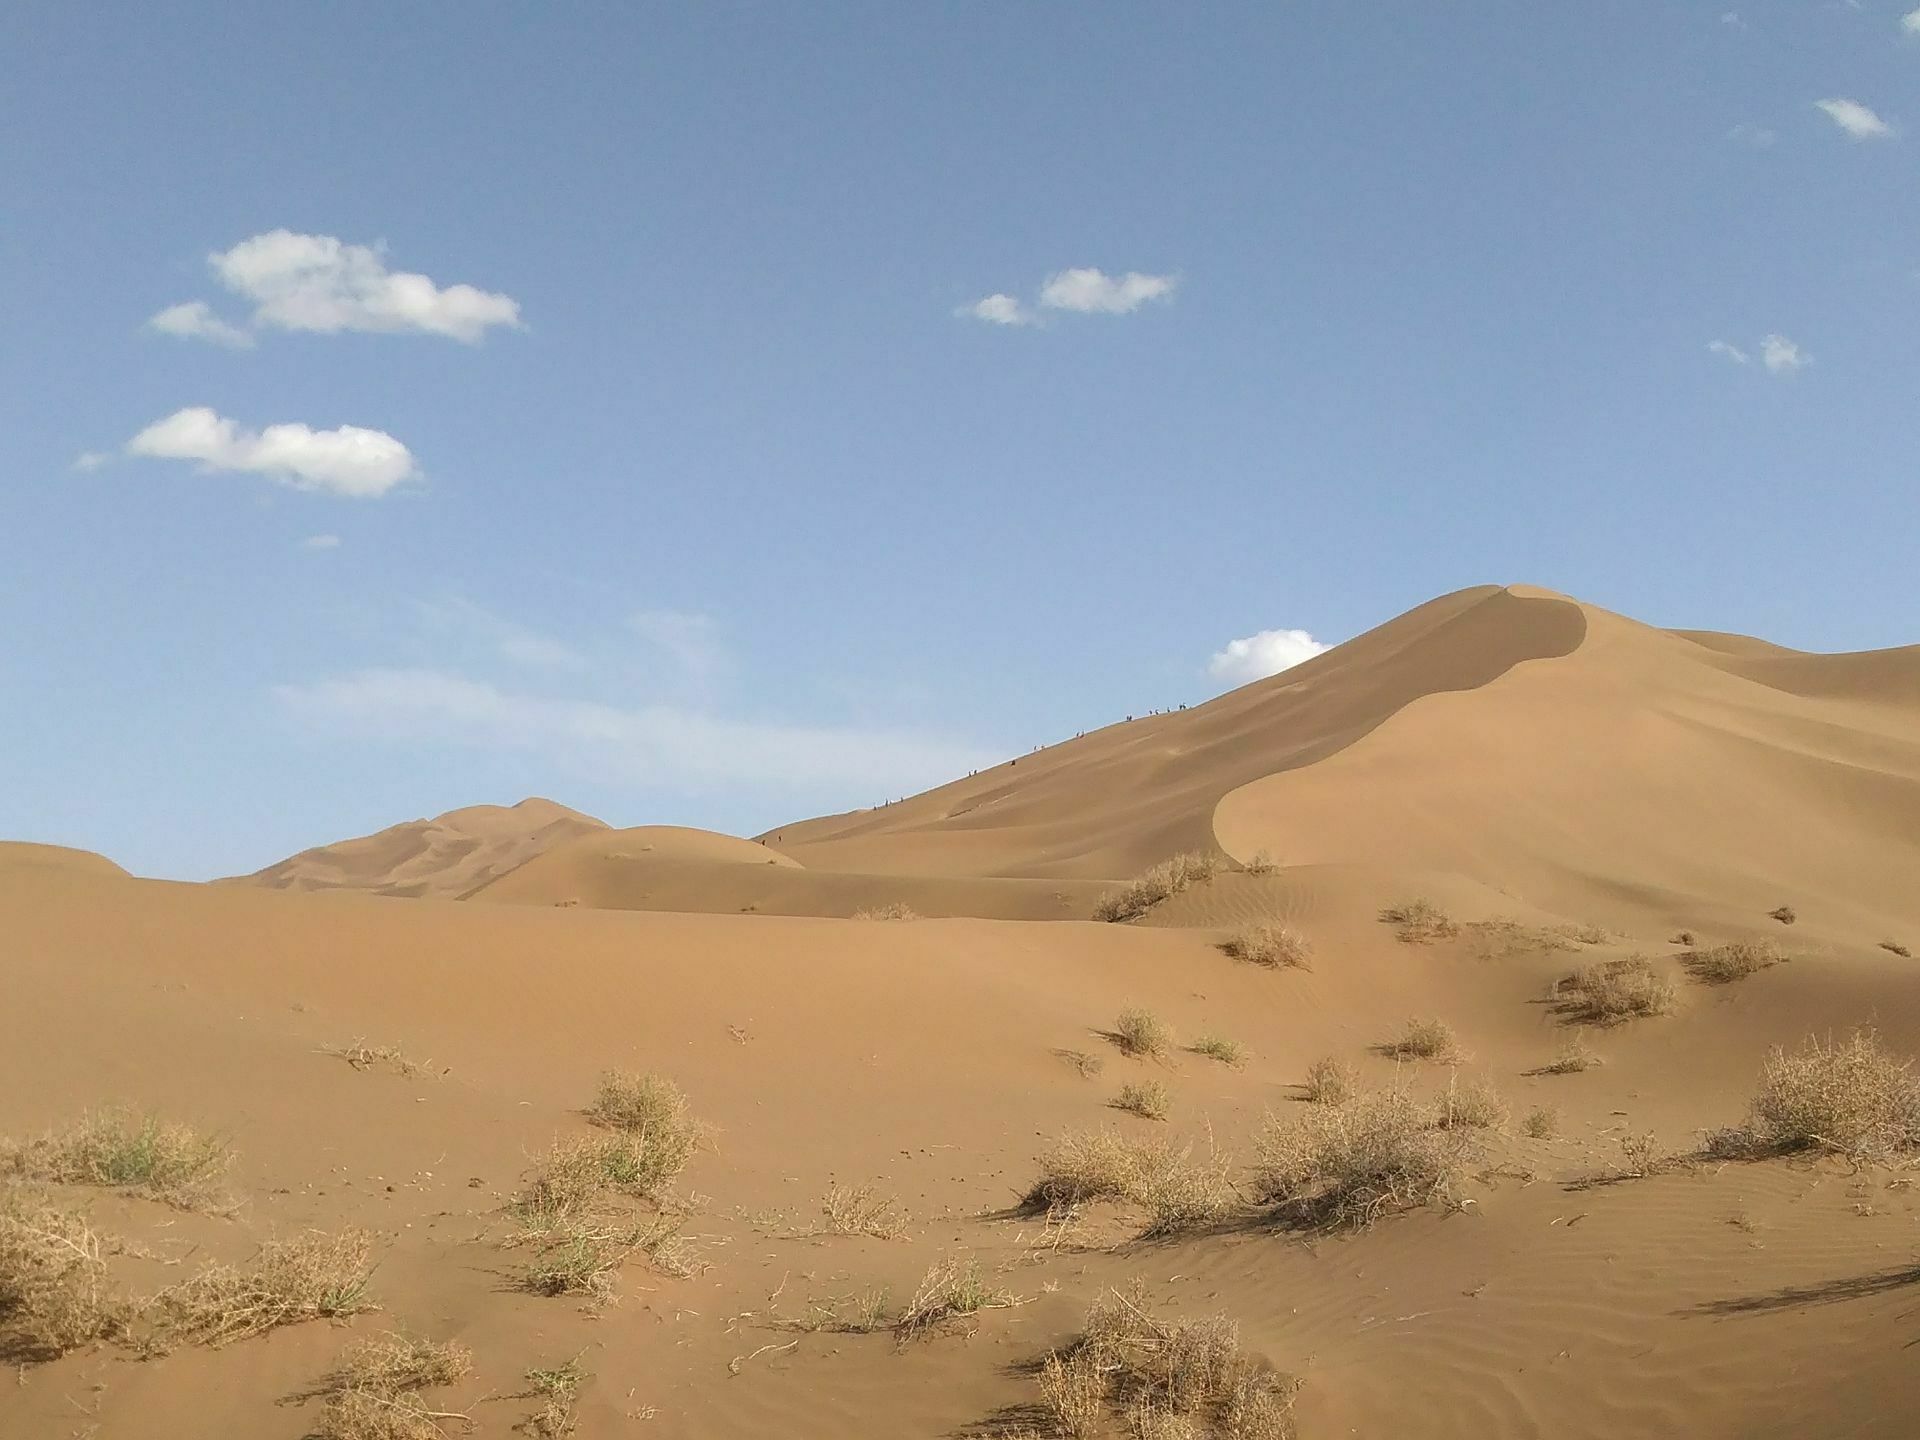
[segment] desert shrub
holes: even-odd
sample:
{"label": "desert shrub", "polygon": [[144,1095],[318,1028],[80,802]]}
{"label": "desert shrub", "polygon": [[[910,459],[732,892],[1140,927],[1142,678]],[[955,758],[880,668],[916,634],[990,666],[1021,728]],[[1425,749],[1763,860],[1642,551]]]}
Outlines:
{"label": "desert shrub", "polygon": [[111,1187],[140,1192],[182,1208],[213,1208],[223,1203],[217,1184],[231,1166],[233,1153],[218,1137],[204,1136],[185,1125],[119,1110],[105,1110],[84,1116],[79,1122],[24,1143],[0,1141],[0,1169],[34,1181]]}
{"label": "desert shrub", "polygon": [[1023,1198],[1023,1208],[1033,1211],[1068,1212],[1095,1201],[1111,1200],[1138,1206],[1148,1213],[1145,1234],[1169,1234],[1213,1224],[1230,1209],[1238,1197],[1228,1174],[1228,1161],[1217,1153],[1196,1161],[1192,1146],[1178,1147],[1163,1138],[1135,1138],[1104,1129],[1069,1133],[1061,1137],[1041,1159],[1041,1174]]}
{"label": "desert shrub", "polygon": [[1222,943],[1220,948],[1231,957],[1266,966],[1311,969],[1311,945],[1307,938],[1284,924],[1266,921],[1244,927]]}
{"label": "desert shrub", "polygon": [[1573,1019],[1606,1025],[1637,1017],[1666,1014],[1673,1009],[1678,995],[1672,981],[1658,974],[1650,961],[1641,955],[1582,967],[1559,981],[1556,990],[1562,1011]]}
{"label": "desert shrub", "polygon": [[1423,898],[1417,898],[1381,910],[1380,920],[1395,927],[1400,940],[1409,943],[1423,943],[1458,935],[1459,925],[1435,904]]}
{"label": "desert shrub", "polygon": [[1280,867],[1269,851],[1263,848],[1255,851],[1244,864],[1244,869],[1247,874],[1263,876],[1276,873]]}
{"label": "desert shrub", "polygon": [[1599,1065],[1603,1062],[1583,1034],[1576,1032],[1567,1038],[1554,1058],[1541,1068],[1541,1073],[1552,1074],[1579,1073]]}
{"label": "desert shrub", "polygon": [[32,1360],[48,1360],[119,1332],[125,1324],[128,1310],[108,1293],[107,1243],[82,1214],[60,1207],[44,1198],[16,1192],[0,1197],[0,1356]]}
{"label": "desert shrub", "polygon": [[691,1158],[703,1136],[703,1127],[690,1116],[686,1096],[670,1081],[656,1075],[609,1071],[602,1078],[598,1091],[584,1113],[589,1122],[616,1131],[633,1143],[622,1153],[635,1174],[622,1185],[647,1195],[655,1192],[676,1177]]}
{"label": "desert shrub", "polygon": [[1609,933],[1605,928],[1588,922],[1572,922],[1552,927],[1552,932],[1581,945],[1592,946],[1603,944],[1610,938]]}
{"label": "desert shrub", "polygon": [[1093,914],[1096,920],[1117,923],[1136,919],[1167,899],[1213,877],[1220,863],[1215,857],[1187,851],[1155,865],[1120,889],[1110,893],[1099,901]]}
{"label": "desert shrub", "polygon": [[529,1369],[526,1374],[530,1395],[541,1402],[541,1407],[524,1423],[526,1431],[540,1440],[555,1440],[573,1433],[576,1427],[574,1410],[579,1390],[588,1377],[576,1357],[557,1367]]}
{"label": "desert shrub", "polygon": [[1697,936],[1690,930],[1681,930],[1675,934],[1670,943],[1676,945],[1691,948],[1697,946]]}
{"label": "desert shrub", "polygon": [[895,1335],[902,1343],[922,1337],[954,1321],[969,1318],[986,1309],[1007,1308],[1019,1302],[1011,1292],[984,1279],[977,1259],[968,1258],[964,1263],[956,1257],[944,1257],[934,1262],[894,1323]]}
{"label": "desert shrub", "polygon": [[397,1334],[384,1334],[361,1341],[350,1348],[324,1386],[325,1406],[315,1433],[317,1440],[436,1440],[445,1434],[442,1421],[469,1422],[465,1413],[433,1410],[416,1392],[452,1384],[469,1374],[473,1357],[458,1343],[437,1344]]}
{"label": "desert shrub", "polygon": [[1863,1159],[1887,1158],[1920,1146],[1920,1082],[1912,1073],[1911,1062],[1893,1059],[1871,1032],[1859,1031],[1843,1041],[1810,1037],[1794,1052],[1775,1046],[1763,1065],[1761,1083],[1744,1126],[1712,1137],[1708,1148],[1724,1154],[1767,1154],[1821,1148]]}
{"label": "desert shrub", "polygon": [[1462,1081],[1456,1076],[1437,1103],[1434,1123],[1441,1128],[1499,1129],[1505,1126],[1509,1115],[1508,1107],[1489,1081],[1479,1078]]}
{"label": "desert shrub", "polygon": [[1138,1057],[1162,1057],[1170,1049],[1172,1042],[1171,1033],[1164,1024],[1150,1012],[1140,1009],[1129,1009],[1119,1014],[1112,1036],[1115,1044],[1126,1054]]}
{"label": "desert shrub", "polygon": [[1779,948],[1769,942],[1751,942],[1739,941],[1693,951],[1682,957],[1682,963],[1693,977],[1705,983],[1724,984],[1740,980],[1760,970],[1782,962],[1787,958]]}
{"label": "desert shrub", "polygon": [[1878,947],[1902,958],[1912,958],[1912,952],[1906,945],[1892,940],[1883,940]]}
{"label": "desert shrub", "polygon": [[879,921],[913,921],[921,918],[913,908],[903,902],[898,901],[876,907],[864,907],[856,910],[851,917],[856,920]]}
{"label": "desert shrub", "polygon": [[154,1310],[162,1335],[218,1347],[288,1324],[353,1315],[371,1307],[365,1296],[371,1273],[371,1238],[365,1231],[349,1230],[334,1234],[311,1231],[291,1239],[266,1241],[247,1268],[212,1263],[188,1280],[156,1296]]}
{"label": "desert shrub", "polygon": [[1353,1064],[1330,1057],[1322,1057],[1310,1066],[1303,1086],[1304,1098],[1311,1102],[1323,1104],[1343,1104],[1355,1094],[1359,1087],[1359,1071]]}
{"label": "desert shrub", "polygon": [[1059,1058],[1071,1066],[1084,1079],[1090,1079],[1100,1074],[1104,1068],[1104,1061],[1100,1056],[1072,1049],[1060,1049],[1052,1052]]}
{"label": "desert shrub", "polygon": [[1075,1438],[1118,1432],[1119,1425],[1141,1440],[1215,1436],[1244,1440],[1288,1440],[1293,1435],[1292,1412],[1297,1383],[1241,1352],[1237,1326],[1223,1315],[1180,1320],[1161,1319],[1143,1283],[1137,1280],[1124,1290],[1112,1290],[1091,1305],[1080,1340],[1049,1355],[1040,1372],[1041,1400],[1057,1432]]}
{"label": "desert shrub", "polygon": [[896,1198],[882,1194],[872,1185],[851,1186],[831,1184],[821,1202],[822,1225],[819,1233],[849,1236],[864,1236],[888,1240],[904,1238],[909,1228],[909,1218]]}
{"label": "desert shrub", "polygon": [[1791,925],[1797,922],[1797,913],[1791,905],[1782,905],[1769,912],[1769,917],[1784,925]]}
{"label": "desert shrub", "polygon": [[1559,1113],[1554,1107],[1543,1106],[1532,1108],[1522,1120],[1522,1132],[1530,1138],[1543,1139],[1552,1138],[1559,1130]]}
{"label": "desert shrub", "polygon": [[1166,1120],[1171,1111],[1171,1093],[1167,1086],[1158,1081],[1125,1084],[1112,1103],[1114,1108],[1151,1120]]}
{"label": "desert shrub", "polygon": [[1205,1035],[1196,1040],[1189,1048],[1192,1053],[1216,1060],[1236,1068],[1246,1062],[1246,1049],[1238,1042],[1229,1038],[1213,1035]]}
{"label": "desert shrub", "polygon": [[1398,1058],[1443,1061],[1458,1061],[1462,1054],[1456,1034],[1446,1022],[1435,1018],[1424,1019],[1414,1018],[1408,1020],[1400,1036],[1381,1047],[1385,1052]]}
{"label": "desert shrub", "polygon": [[362,1037],[346,1044],[324,1046],[321,1053],[343,1060],[356,1070],[365,1070],[385,1067],[407,1077],[412,1077],[429,1071],[432,1062],[416,1060],[406,1055],[400,1048],[390,1045],[369,1045]]}
{"label": "desert shrub", "polygon": [[666,1183],[677,1172],[692,1144],[681,1147],[684,1137],[658,1145],[647,1134],[622,1132],[614,1135],[571,1137],[556,1141],[550,1152],[534,1166],[513,1206],[521,1219],[537,1222],[539,1216],[572,1213],[597,1206],[609,1193],[657,1201]]}
{"label": "desert shrub", "polygon": [[1269,1114],[1256,1138],[1255,1197],[1301,1223],[1361,1227],[1394,1212],[1451,1199],[1465,1180],[1467,1148],[1464,1131],[1434,1128],[1428,1108],[1402,1089],[1361,1092],[1343,1106],[1304,1106],[1285,1118]]}

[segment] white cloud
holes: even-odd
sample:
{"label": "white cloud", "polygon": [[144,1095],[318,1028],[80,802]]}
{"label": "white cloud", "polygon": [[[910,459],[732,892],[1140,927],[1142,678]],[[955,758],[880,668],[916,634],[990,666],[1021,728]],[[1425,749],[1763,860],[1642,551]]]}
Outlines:
{"label": "white cloud", "polygon": [[325,551],[339,548],[342,542],[339,536],[334,534],[316,534],[299,541],[299,548],[310,551]]}
{"label": "white cloud", "polygon": [[1716,339],[1708,343],[1707,348],[1709,352],[1727,359],[1737,364],[1744,365],[1750,363],[1751,357],[1747,352],[1724,340]]}
{"label": "white cloud", "polygon": [[1034,323],[1034,316],[1013,296],[1003,293],[995,293],[969,305],[959,307],[954,313],[961,318],[972,318],[1003,326],[1020,326]]}
{"label": "white cloud", "polygon": [[1761,362],[1769,372],[1778,375],[1789,375],[1812,363],[1810,357],[1803,354],[1798,345],[1783,335],[1773,333],[1763,338],[1760,349]]}
{"label": "white cloud", "polygon": [[728,660],[717,622],[706,614],[663,609],[638,612],[627,620],[628,626],[650,644],[666,654],[695,679],[707,680],[726,668]]}
{"label": "white cloud", "polygon": [[[282,229],[257,235],[207,258],[214,275],[230,291],[253,304],[252,326],[323,333],[349,331],[434,334],[476,344],[491,327],[520,327],[519,304],[506,295],[483,291],[465,283],[442,287],[424,274],[388,270],[382,249],[346,243],[333,236],[295,233]],[[168,333],[239,347],[253,344],[250,332],[217,317],[205,301],[175,304],[147,321],[150,327]]]}
{"label": "white cloud", "polygon": [[1001,757],[965,744],[898,731],[744,721],[673,706],[623,707],[592,701],[518,694],[450,672],[421,669],[372,669],[320,682],[275,687],[276,699],[299,720],[328,732],[419,744],[459,743],[483,749],[531,751],[578,772],[640,784],[692,789],[731,783],[790,789],[857,786],[862,793],[905,794],[996,763]]}
{"label": "white cloud", "polygon": [[518,665],[536,668],[581,671],[590,667],[586,658],[574,648],[546,634],[496,614],[475,602],[454,595],[434,600],[415,601],[418,616],[429,630],[471,637],[502,658]]}
{"label": "white cloud", "polygon": [[1329,648],[1302,629],[1264,630],[1250,636],[1230,641],[1223,650],[1211,656],[1207,669],[1211,676],[1232,686],[1242,685],[1277,674],[1316,656]]}
{"label": "white cloud", "polygon": [[1123,276],[1109,277],[1098,268],[1069,268],[1051,275],[1040,292],[1039,303],[1044,307],[1082,313],[1124,314],[1133,312],[1146,302],[1170,300],[1176,285],[1175,277],[1129,272]]}
{"label": "white cloud", "polygon": [[1734,126],[1728,133],[1729,140],[1757,149],[1765,149],[1776,143],[1778,136],[1773,130],[1753,123],[1744,122]]}
{"label": "white cloud", "polygon": [[250,333],[217,317],[205,301],[192,301],[174,305],[157,313],[146,322],[147,328],[176,337],[201,339],[232,348],[251,348],[255,341]]}
{"label": "white cloud", "polygon": [[1815,106],[1824,113],[1852,139],[1859,140],[1890,138],[1894,133],[1894,127],[1866,106],[1850,99],[1832,98],[1815,102]]}
{"label": "white cloud", "polygon": [[1920,35],[1920,7],[1903,15],[1900,22],[1903,32],[1912,35]]}
{"label": "white cloud", "polygon": [[75,457],[71,468],[78,472],[91,472],[109,464],[115,457],[112,452],[84,451]]}
{"label": "white cloud", "polygon": [[407,446],[385,432],[347,425],[318,431],[297,423],[271,425],[258,432],[247,431],[207,407],[190,407],[150,425],[126,443],[125,451],[133,456],[198,461],[208,470],[256,472],[298,489],[358,498],[377,498],[419,474]]}
{"label": "white cloud", "polygon": [[1720,19],[1721,24],[1730,28],[1745,30],[1749,27],[1745,20],[1735,11],[1726,11],[1721,14]]}

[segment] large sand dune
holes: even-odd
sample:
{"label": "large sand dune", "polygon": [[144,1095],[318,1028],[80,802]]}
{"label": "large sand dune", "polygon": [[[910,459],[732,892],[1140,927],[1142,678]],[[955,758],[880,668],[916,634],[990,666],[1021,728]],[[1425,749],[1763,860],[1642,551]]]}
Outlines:
{"label": "large sand dune", "polygon": [[[115,1187],[56,1182],[45,1193],[124,1245],[100,1260],[115,1293],[150,1294],[273,1238],[362,1226],[373,1235],[372,1312],[156,1355],[107,1339],[50,1359],[22,1350],[0,1293],[1,1436],[297,1438],[316,1431],[316,1387],[352,1339],[394,1328],[471,1347],[475,1373],[430,1399],[501,1437],[535,1413],[526,1372],[579,1360],[578,1436],[726,1440],[1047,1434],[1035,1372],[1104,1292],[1143,1276],[1173,1314],[1231,1316],[1249,1355],[1299,1377],[1299,1437],[1911,1436],[1920,1200],[1903,1156],[1700,1159],[1703,1132],[1741,1121],[1769,1048],[1871,1024],[1894,1055],[1920,1052],[1920,821],[1920,651],[1813,657],[1734,637],[1656,630],[1543,592],[1482,589],[1442,598],[1296,670],[1187,711],[1128,722],[881,810],[778,827],[762,843],[662,826],[616,832],[544,802],[450,815],[296,857],[246,885],[142,881],[83,853],[0,845],[0,1135],[24,1139],[110,1104],[190,1123],[232,1145],[231,1209],[185,1211]],[[635,1254],[617,1272],[614,1303],[529,1293],[509,1202],[554,1138],[598,1135],[579,1114],[609,1066],[670,1075],[712,1130],[668,1193],[700,1264],[684,1274]],[[1324,1055],[1427,1101],[1484,1081],[1509,1105],[1450,1196],[1349,1232],[1305,1230],[1256,1200],[1250,1165],[1263,1114],[1297,1122],[1308,1066]],[[1014,1211],[1054,1136],[1097,1126],[1222,1157],[1238,1192],[1211,1221],[1140,1240],[1141,1212],[1102,1201],[1057,1224]],[[882,1288],[897,1307],[942,1258],[970,1258],[1010,1302],[909,1340],[840,1323]],[[1556,983],[1576,966],[1642,956],[1673,991],[1667,1014],[1578,1025]],[[1222,869],[1126,925],[1077,921],[1109,883],[1183,848],[1218,853]],[[823,1229],[820,1204],[833,1186],[871,1186],[906,1213],[882,1238]],[[1310,943],[1311,968],[1267,968],[1222,953],[1229,927],[1268,919]],[[1776,942],[1787,960],[1714,984],[1682,957],[1720,941]],[[1446,1019],[1466,1054],[1453,1065],[1380,1054],[1409,1015]],[[1378,912],[1420,894],[1449,913],[1453,934],[1406,944]],[[1150,1010],[1176,1037],[1157,1059],[1126,1056],[1112,1038],[1125,1007]],[[1164,1123],[1109,1109],[1123,1082],[1167,1087]],[[1543,1069],[1575,1033],[1605,1062],[1573,1074]],[[885,924],[834,917],[898,902],[935,918]],[[1184,1047],[1207,1035],[1244,1046],[1238,1066]],[[1554,1111],[1550,1135],[1521,1124],[1537,1106]]]}

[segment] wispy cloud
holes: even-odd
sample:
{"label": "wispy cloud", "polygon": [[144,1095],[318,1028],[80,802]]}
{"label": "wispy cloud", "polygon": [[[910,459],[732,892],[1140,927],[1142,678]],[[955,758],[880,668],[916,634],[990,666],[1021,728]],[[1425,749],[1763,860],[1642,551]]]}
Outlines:
{"label": "wispy cloud", "polygon": [[1083,313],[1129,314],[1148,302],[1170,300],[1177,284],[1174,277],[1133,272],[1111,277],[1096,268],[1075,268],[1057,272],[1048,278],[1040,293],[1039,302],[1043,307]]}
{"label": "wispy cloud", "polygon": [[174,305],[157,313],[146,322],[147,328],[176,337],[201,339],[231,348],[251,348],[255,342],[251,333],[218,318],[206,301],[192,301]]}
{"label": "wispy cloud", "polygon": [[1709,341],[1706,348],[1711,353],[1719,356],[1739,365],[1748,365],[1752,358],[1746,351],[1731,343],[1720,339]]}
{"label": "wispy cloud", "polygon": [[1797,344],[1783,335],[1775,333],[1764,337],[1761,343],[1760,354],[1762,364],[1771,373],[1777,375],[1790,375],[1812,363],[1810,356],[1805,355]]}
{"label": "wispy cloud", "polygon": [[1035,317],[1016,297],[1003,293],[995,293],[970,304],[958,307],[954,313],[959,317],[976,319],[997,325],[1020,326],[1034,324]]}
{"label": "wispy cloud", "polygon": [[539,669],[583,671],[590,667],[587,658],[573,647],[537,629],[499,615],[483,606],[461,596],[444,596],[436,599],[415,601],[415,609],[426,631],[469,641],[491,655],[515,665]]}
{"label": "wispy cloud", "polygon": [[1133,272],[1112,276],[1097,268],[1082,267],[1060,270],[1047,276],[1032,307],[1010,293],[998,292],[957,308],[954,315],[1003,326],[1029,326],[1041,323],[1040,311],[1116,315],[1130,314],[1150,302],[1170,302],[1178,284],[1175,276]]}
{"label": "wispy cloud", "polygon": [[307,536],[299,542],[299,548],[309,551],[329,551],[339,548],[342,542],[339,535],[325,533]]}
{"label": "wispy cloud", "polygon": [[1239,686],[1280,673],[1326,651],[1329,647],[1302,629],[1276,629],[1261,631],[1246,637],[1232,640],[1209,660],[1207,669],[1210,676],[1231,686]]}
{"label": "wispy cloud", "polygon": [[1832,98],[1815,101],[1815,107],[1821,111],[1852,139],[1862,140],[1890,138],[1896,133],[1893,126],[1864,104],[1845,98]]}
{"label": "wispy cloud", "polygon": [[1749,122],[1743,122],[1732,127],[1728,133],[1728,139],[1736,143],[1756,149],[1765,149],[1775,144],[1778,138],[1776,132],[1769,128]]}
{"label": "wispy cloud", "polygon": [[716,619],[703,613],[661,609],[653,609],[633,614],[627,621],[628,627],[657,651],[668,657],[692,679],[702,681],[712,679],[728,667],[729,657]]}
{"label": "wispy cloud", "polygon": [[1920,7],[1901,16],[1900,25],[1903,32],[1909,35],[1920,35]]}
{"label": "wispy cloud", "polygon": [[[509,297],[464,284],[441,286],[424,274],[388,270],[382,248],[347,243],[333,236],[297,233],[282,229],[256,235],[207,259],[214,276],[233,294],[252,304],[251,327],[332,334],[347,331],[431,334],[477,344],[491,328],[521,326],[519,304]],[[239,347],[253,344],[253,333],[216,316],[206,301],[189,301],[166,308],[148,321],[149,327],[169,334]]]}
{"label": "wispy cloud", "polygon": [[1732,29],[1745,30],[1749,28],[1747,23],[1738,12],[1729,10],[1722,13],[1719,18],[1722,25]]}
{"label": "wispy cloud", "polygon": [[147,427],[126,443],[125,452],[131,456],[196,461],[206,470],[257,473],[298,489],[354,498],[378,498],[419,474],[412,455],[405,445],[386,432],[347,425],[320,431],[299,423],[270,425],[255,433],[205,407],[185,408]]}
{"label": "wispy cloud", "polygon": [[798,725],[738,719],[681,707],[658,705],[635,707],[514,692],[455,673],[429,669],[370,669],[316,682],[275,687],[274,696],[290,715],[327,735],[419,745],[461,744],[478,749],[533,752],[571,771],[634,784],[698,790],[731,783],[791,791],[858,786],[860,793],[908,793],[995,763],[1003,757],[958,741],[895,730]]}
{"label": "wispy cloud", "polygon": [[71,467],[75,471],[84,473],[95,471],[110,463],[116,457],[112,452],[92,451],[84,451],[75,457]]}

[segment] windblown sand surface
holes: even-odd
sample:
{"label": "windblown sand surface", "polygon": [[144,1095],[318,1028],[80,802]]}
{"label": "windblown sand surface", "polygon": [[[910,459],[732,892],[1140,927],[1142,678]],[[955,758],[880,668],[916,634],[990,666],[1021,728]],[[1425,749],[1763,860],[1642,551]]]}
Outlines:
{"label": "windblown sand surface", "polygon": [[[472,1348],[473,1375],[428,1399],[498,1436],[535,1414],[525,1373],[579,1358],[579,1436],[780,1437],[1049,1435],[1036,1366],[1075,1338],[1094,1299],[1143,1276],[1169,1315],[1227,1314],[1247,1355],[1297,1377],[1300,1437],[1912,1436],[1920,1422],[1920,1203],[1903,1156],[1700,1159],[1702,1132],[1741,1122],[1769,1047],[1872,1024],[1891,1053],[1920,1054],[1920,962],[1889,949],[1920,946],[1920,650],[1809,657],[1740,638],[1660,631],[1540,591],[1481,589],[1443,598],[1289,673],[1188,711],[1124,723],[884,809],[779,827],[757,842],[661,827],[615,832],[545,802],[447,816],[298,856],[245,883],[198,886],[138,880],[79,852],[1,846],[0,1134],[24,1141],[102,1105],[131,1106],[226,1137],[232,1209],[184,1210],[108,1187],[54,1183],[45,1192],[137,1250],[105,1259],[115,1293],[150,1294],[275,1236],[363,1227],[374,1234],[369,1312],[151,1356],[109,1339],[42,1360],[0,1334],[20,1381],[0,1388],[0,1436],[301,1436],[321,1423],[314,1389],[353,1338],[395,1328]],[[610,1302],[528,1293],[508,1204],[555,1137],[601,1135],[579,1114],[609,1067],[671,1076],[711,1133],[663,1196],[695,1258],[626,1261]],[[1250,1169],[1264,1114],[1297,1121],[1309,1065],[1326,1055],[1427,1100],[1485,1080],[1508,1105],[1451,1195],[1354,1230],[1313,1229],[1257,1199]],[[1239,1192],[1208,1222],[1145,1240],[1138,1209],[1102,1200],[1047,1217],[1017,1210],[1055,1136],[1097,1127],[1220,1153]],[[856,1296],[886,1288],[896,1310],[935,1262],[969,1256],[1007,1301],[912,1337],[848,1327]],[[1671,1013],[1580,1025],[1556,983],[1576,967],[1637,955],[1674,988]],[[1220,856],[1219,870],[1123,924],[1085,919],[1117,882],[1186,850]],[[1310,968],[1265,967],[1223,951],[1236,926],[1279,920],[1311,945]],[[1683,956],[1733,940],[1773,941],[1788,958],[1730,983],[1707,983]],[[838,1184],[898,1202],[883,1237],[823,1230],[821,1200]],[[1465,1055],[1452,1064],[1380,1054],[1411,1016],[1445,1019]],[[1448,915],[1454,934],[1407,944],[1378,913],[1422,896]],[[1174,1036],[1159,1058],[1129,1058],[1111,1033],[1130,1007],[1155,1014]],[[1164,1123],[1108,1108],[1123,1084],[1159,1082],[1169,1093]],[[1605,1063],[1576,1073],[1540,1073],[1576,1032]],[[1207,1035],[1245,1047],[1238,1066],[1184,1048]],[[1535,1108],[1557,1111],[1550,1137],[1524,1133]],[[928,919],[848,919],[903,904]]]}

